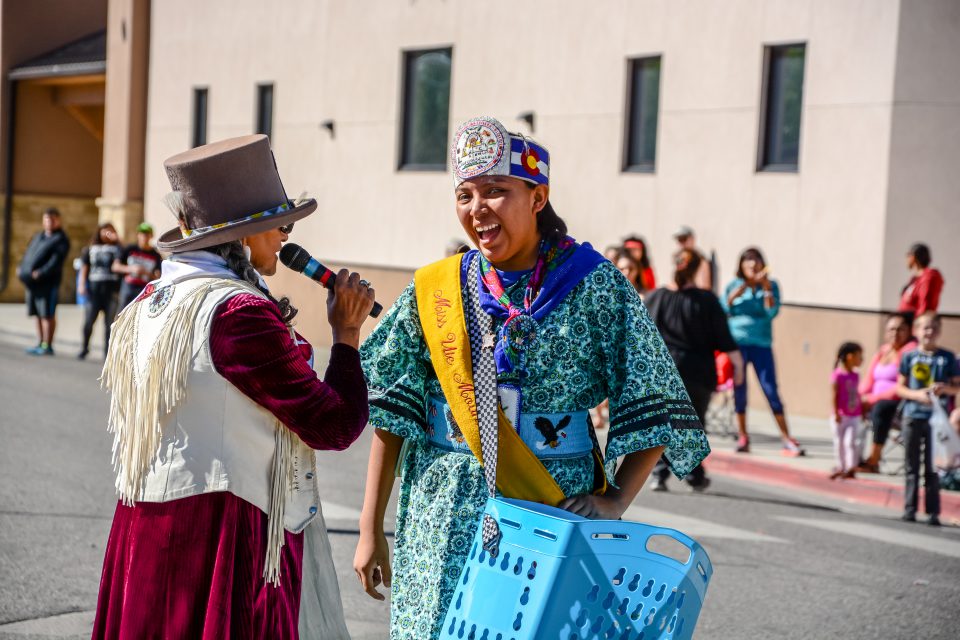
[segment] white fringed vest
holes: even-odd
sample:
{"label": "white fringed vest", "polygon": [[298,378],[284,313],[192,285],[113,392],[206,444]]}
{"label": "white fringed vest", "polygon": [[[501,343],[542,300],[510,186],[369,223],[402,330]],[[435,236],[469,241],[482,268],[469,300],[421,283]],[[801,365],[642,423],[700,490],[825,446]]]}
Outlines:
{"label": "white fringed vest", "polygon": [[115,435],[113,455],[118,489],[124,503],[164,502],[209,492],[228,491],[268,513],[270,526],[265,577],[275,583],[279,575],[279,553],[283,543],[282,529],[297,533],[304,529],[316,515],[319,503],[314,452],[266,410],[246,396],[215,371],[210,351],[210,330],[215,310],[230,297],[243,293],[264,297],[260,291],[243,281],[205,277],[195,277],[174,282],[124,310],[116,322],[102,379],[104,385],[112,391],[110,429]]}

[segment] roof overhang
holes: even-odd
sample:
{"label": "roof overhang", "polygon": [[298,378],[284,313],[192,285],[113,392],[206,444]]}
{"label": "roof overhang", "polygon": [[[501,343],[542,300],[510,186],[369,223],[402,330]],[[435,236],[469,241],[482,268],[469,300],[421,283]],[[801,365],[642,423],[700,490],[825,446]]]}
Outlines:
{"label": "roof overhang", "polygon": [[106,72],[106,30],[101,30],[40,55],[11,69],[8,74],[9,80],[32,80],[50,78],[62,78],[74,76],[103,76]]}

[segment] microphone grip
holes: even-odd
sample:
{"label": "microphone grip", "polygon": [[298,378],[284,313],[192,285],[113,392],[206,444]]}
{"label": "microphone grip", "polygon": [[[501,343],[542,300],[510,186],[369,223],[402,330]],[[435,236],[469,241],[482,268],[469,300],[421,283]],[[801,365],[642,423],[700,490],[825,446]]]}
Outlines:
{"label": "microphone grip", "polygon": [[[327,289],[333,290],[336,278],[336,274],[316,260],[311,257],[303,270],[303,274],[318,282]],[[383,310],[382,305],[375,301],[369,315],[370,317],[377,318]]]}

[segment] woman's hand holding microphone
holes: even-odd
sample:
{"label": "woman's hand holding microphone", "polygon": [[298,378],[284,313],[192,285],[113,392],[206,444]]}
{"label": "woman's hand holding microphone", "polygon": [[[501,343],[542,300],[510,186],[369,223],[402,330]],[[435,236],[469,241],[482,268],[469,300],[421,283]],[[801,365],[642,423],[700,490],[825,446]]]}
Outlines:
{"label": "woman's hand holding microphone", "polygon": [[375,291],[366,280],[362,280],[358,273],[342,269],[337,274],[334,288],[328,289],[327,304],[328,321],[332,328],[334,343],[343,343],[359,349],[360,328],[372,310],[375,299]]}

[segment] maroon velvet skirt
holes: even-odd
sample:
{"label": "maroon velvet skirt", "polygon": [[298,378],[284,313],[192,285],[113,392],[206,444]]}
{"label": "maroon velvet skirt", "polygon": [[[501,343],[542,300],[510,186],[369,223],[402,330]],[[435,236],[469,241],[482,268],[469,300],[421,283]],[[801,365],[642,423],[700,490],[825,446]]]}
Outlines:
{"label": "maroon velvet skirt", "polygon": [[267,515],[258,508],[228,492],[215,492],[162,503],[141,502],[130,508],[118,502],[106,550],[93,633],[93,639],[144,639],[297,638],[302,569],[303,535],[287,533],[282,553],[279,586],[268,585],[263,577],[267,544]]}

